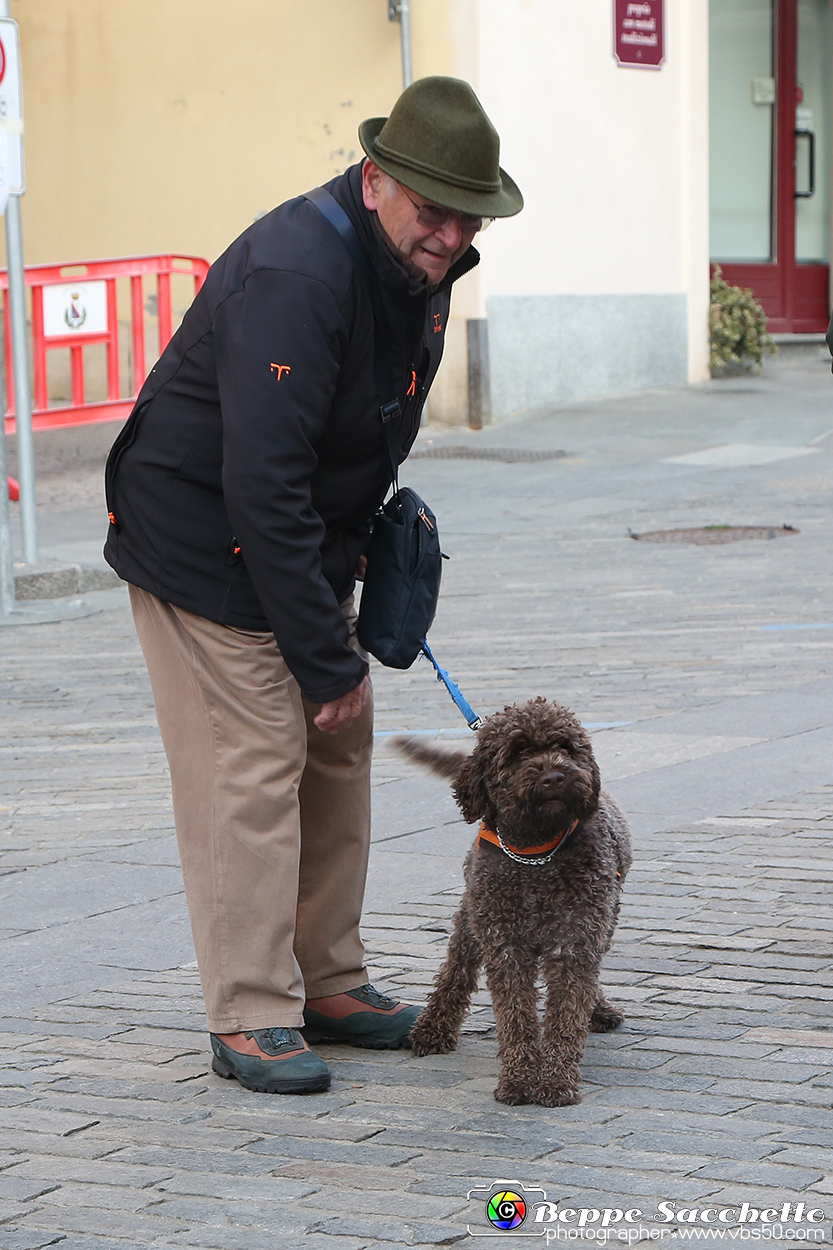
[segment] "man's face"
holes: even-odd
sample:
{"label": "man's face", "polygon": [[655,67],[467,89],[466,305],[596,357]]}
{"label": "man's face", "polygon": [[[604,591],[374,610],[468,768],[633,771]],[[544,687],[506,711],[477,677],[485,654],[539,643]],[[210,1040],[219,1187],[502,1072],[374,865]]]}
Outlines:
{"label": "man's face", "polygon": [[439,228],[423,225],[418,220],[419,208],[435,203],[413,191],[403,188],[367,158],[363,167],[363,200],[366,208],[377,213],[379,222],[390,240],[406,259],[426,273],[429,285],[434,286],[441,282],[454,262],[462,256],[472,242],[476,229],[458,213],[451,211],[448,220]]}

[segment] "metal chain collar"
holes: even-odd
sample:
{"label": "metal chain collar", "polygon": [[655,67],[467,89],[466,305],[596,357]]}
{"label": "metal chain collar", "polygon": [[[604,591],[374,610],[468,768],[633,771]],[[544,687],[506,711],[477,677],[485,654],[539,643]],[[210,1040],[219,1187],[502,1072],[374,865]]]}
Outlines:
{"label": "metal chain collar", "polygon": [[498,830],[493,830],[502,850],[509,858],[518,863],[530,865],[546,864],[558,853],[578,826],[579,821],[577,819],[552,850],[545,855],[533,856],[524,856],[510,849],[504,842]]}

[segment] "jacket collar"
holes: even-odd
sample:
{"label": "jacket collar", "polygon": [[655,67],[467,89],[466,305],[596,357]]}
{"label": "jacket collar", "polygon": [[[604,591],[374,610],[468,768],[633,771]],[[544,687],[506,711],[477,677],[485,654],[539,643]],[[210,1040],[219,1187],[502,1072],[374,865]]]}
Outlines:
{"label": "jacket collar", "polygon": [[442,282],[432,288],[409,272],[386,243],[374,220],[375,215],[365,208],[362,196],[362,161],[351,167],[342,175],[325,185],[350,218],[381,282],[388,286],[406,286],[408,295],[415,298],[430,297],[446,290],[460,277],[475,267],[481,258],[478,252],[472,245],[449,270]]}

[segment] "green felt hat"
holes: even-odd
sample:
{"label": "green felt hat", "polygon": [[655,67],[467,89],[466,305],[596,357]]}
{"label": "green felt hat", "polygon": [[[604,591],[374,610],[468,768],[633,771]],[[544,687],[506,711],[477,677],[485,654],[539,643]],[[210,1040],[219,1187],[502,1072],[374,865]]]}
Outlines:
{"label": "green felt hat", "polygon": [[370,118],[359,126],[359,139],[368,157],[391,178],[435,203],[463,213],[487,217],[509,217],[521,211],[524,199],[518,187],[499,165],[499,137],[469,84],[453,77],[432,76],[417,80],[400,95],[388,118]]}

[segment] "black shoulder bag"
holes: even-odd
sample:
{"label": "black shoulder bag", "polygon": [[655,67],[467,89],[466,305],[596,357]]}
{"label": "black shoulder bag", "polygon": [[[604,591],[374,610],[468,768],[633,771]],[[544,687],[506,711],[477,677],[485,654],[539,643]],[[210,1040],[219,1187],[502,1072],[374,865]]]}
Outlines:
{"label": "black shoulder bag", "polygon": [[361,645],[385,666],[407,670],[424,648],[427,633],[435,617],[440,585],[442,558],[435,516],[415,491],[398,483],[399,444],[398,429],[401,414],[389,352],[378,310],[375,276],[351,221],[336,200],[321,186],[305,195],[339,233],[370,296],[374,312],[374,378],[380,404],[380,414],[393,485],[393,494],[374,517],[356,632]]}

